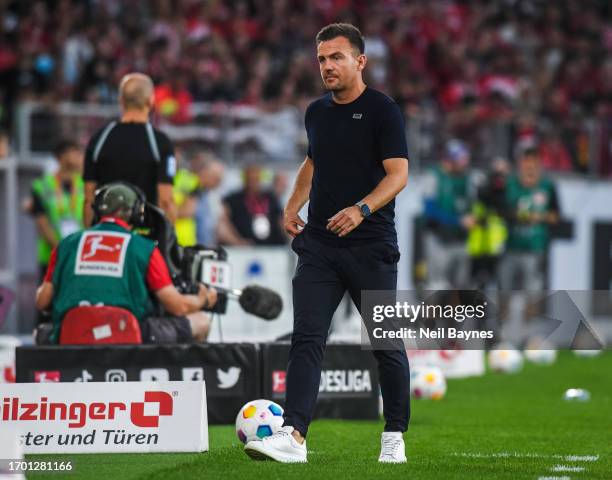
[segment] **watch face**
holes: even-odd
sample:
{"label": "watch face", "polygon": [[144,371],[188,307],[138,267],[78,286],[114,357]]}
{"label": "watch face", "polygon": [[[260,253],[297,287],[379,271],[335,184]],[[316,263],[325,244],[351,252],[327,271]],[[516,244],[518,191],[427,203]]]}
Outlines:
{"label": "watch face", "polygon": [[360,207],[361,212],[364,217],[366,217],[370,215],[370,213],[371,213],[369,208],[368,205],[364,204],[363,203]]}

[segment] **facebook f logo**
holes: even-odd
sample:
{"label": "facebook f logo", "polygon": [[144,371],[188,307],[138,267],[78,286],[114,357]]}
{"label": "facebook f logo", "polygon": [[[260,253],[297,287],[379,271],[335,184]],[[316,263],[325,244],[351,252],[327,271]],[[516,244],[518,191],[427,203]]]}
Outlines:
{"label": "facebook f logo", "polygon": [[182,368],[182,380],[187,381],[200,381],[204,380],[204,373],[203,368],[199,367],[193,367],[189,368]]}

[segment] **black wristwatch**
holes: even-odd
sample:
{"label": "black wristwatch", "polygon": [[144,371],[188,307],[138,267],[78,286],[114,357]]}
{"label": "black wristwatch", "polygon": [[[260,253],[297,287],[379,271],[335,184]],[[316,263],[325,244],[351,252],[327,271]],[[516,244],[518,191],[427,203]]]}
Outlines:
{"label": "black wristwatch", "polygon": [[360,210],[362,217],[366,218],[367,217],[371,215],[371,211],[367,204],[365,202],[361,201],[355,204]]}

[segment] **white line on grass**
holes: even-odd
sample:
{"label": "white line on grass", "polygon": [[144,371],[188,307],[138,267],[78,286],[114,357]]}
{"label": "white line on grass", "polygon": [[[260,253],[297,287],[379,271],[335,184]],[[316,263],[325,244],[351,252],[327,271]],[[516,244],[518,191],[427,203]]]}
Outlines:
{"label": "white line on grass", "polygon": [[457,456],[472,458],[538,458],[564,458],[560,455],[552,455],[532,453],[506,452],[487,453],[473,452],[453,452],[452,455]]}
{"label": "white line on grass", "polygon": [[568,465],[556,465],[551,468],[552,473],[553,472],[583,472],[586,470],[585,467],[574,466]]}
{"label": "white line on grass", "polygon": [[538,477],[538,480],[571,480],[571,477],[567,476],[560,477],[556,476],[542,476]]}
{"label": "white line on grass", "polygon": [[512,452],[480,453],[481,452],[452,452],[451,455],[472,458],[545,458],[560,459],[569,462],[595,462],[599,460],[599,455],[571,455],[549,454],[530,453]]}
{"label": "white line on grass", "polygon": [[571,461],[578,462],[582,461],[585,462],[595,462],[599,460],[599,455],[582,455],[584,456],[576,455],[567,455],[569,456],[565,456],[565,460],[568,461],[573,462]]}

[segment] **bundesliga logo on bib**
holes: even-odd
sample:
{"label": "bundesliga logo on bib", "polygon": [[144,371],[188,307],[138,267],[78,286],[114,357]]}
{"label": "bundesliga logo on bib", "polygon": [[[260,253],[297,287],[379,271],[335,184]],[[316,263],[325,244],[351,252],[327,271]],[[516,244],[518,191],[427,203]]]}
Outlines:
{"label": "bundesliga logo on bib", "polygon": [[75,275],[92,275],[118,277],[122,277],[124,266],[126,253],[130,238],[129,234],[116,232],[90,231],[83,234],[80,241],[77,252],[77,258],[75,268]]}

